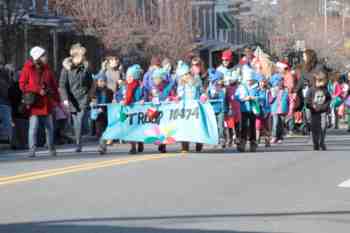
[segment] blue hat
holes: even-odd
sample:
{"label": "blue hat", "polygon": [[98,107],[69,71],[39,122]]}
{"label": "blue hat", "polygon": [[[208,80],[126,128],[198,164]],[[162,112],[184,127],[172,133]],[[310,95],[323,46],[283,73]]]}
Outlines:
{"label": "blue hat", "polygon": [[153,79],[156,78],[158,78],[165,79],[165,78],[168,73],[168,71],[166,69],[162,68],[158,68],[154,70],[153,70],[151,75]]}
{"label": "blue hat", "polygon": [[99,80],[106,81],[107,80],[107,76],[106,76],[105,72],[102,72],[98,73],[98,74],[94,76],[94,79],[98,81]]}
{"label": "blue hat", "polygon": [[273,88],[274,87],[278,86],[280,82],[281,82],[283,78],[280,74],[277,73],[273,75],[272,76],[270,80],[270,84]]}
{"label": "blue hat", "polygon": [[242,68],[242,79],[244,82],[247,81],[255,80],[254,77],[254,73],[255,73],[253,69],[247,65],[244,65]]}
{"label": "blue hat", "polygon": [[188,65],[184,62],[183,61],[179,61],[177,66],[176,75],[179,77],[181,77],[191,72],[189,65]]}
{"label": "blue hat", "polygon": [[141,77],[142,69],[140,65],[136,64],[128,68],[127,72],[127,76],[132,76],[135,80],[139,80]]}
{"label": "blue hat", "polygon": [[224,74],[212,68],[210,68],[209,70],[208,68],[209,80],[212,82],[214,82],[222,80],[224,75],[222,75]]}
{"label": "blue hat", "polygon": [[223,66],[219,66],[217,69],[217,71],[222,73],[224,77],[225,76],[230,76],[231,74],[231,70]]}

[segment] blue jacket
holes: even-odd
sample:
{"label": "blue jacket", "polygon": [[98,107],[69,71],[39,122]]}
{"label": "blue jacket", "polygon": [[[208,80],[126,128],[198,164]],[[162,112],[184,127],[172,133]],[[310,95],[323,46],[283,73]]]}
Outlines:
{"label": "blue jacket", "polygon": [[251,87],[241,84],[238,88],[235,95],[238,100],[239,100],[241,108],[241,112],[252,112],[252,106],[251,101],[248,101],[244,100],[246,97],[250,96],[258,98],[258,84],[254,84],[253,86],[249,86]]}
{"label": "blue jacket", "polygon": [[271,94],[270,90],[263,89],[259,88],[258,91],[258,99],[262,112],[263,116],[265,116],[270,113],[271,113],[271,109],[270,100]]}
{"label": "blue jacket", "polygon": [[277,96],[272,99],[271,108],[271,113],[274,114],[287,114],[289,111],[289,100],[288,91],[285,89],[281,90],[278,90],[276,95]]}
{"label": "blue jacket", "polygon": [[212,104],[215,113],[220,113],[225,111],[225,101],[226,93],[225,88],[219,86],[217,82],[212,82],[209,84],[208,91],[208,96],[211,101],[211,106]]}
{"label": "blue jacket", "polygon": [[197,82],[195,85],[185,84],[181,84],[179,83],[177,87],[177,96],[180,97],[181,100],[199,100],[199,99],[201,95],[201,91],[202,87],[201,83]]}

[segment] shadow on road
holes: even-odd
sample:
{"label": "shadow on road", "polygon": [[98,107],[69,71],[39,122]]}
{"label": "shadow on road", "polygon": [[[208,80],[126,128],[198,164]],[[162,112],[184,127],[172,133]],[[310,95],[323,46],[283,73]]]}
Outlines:
{"label": "shadow on road", "polygon": [[0,225],[0,232],[14,232],[37,233],[110,233],[114,232],[123,233],[177,233],[229,233],[269,233],[267,232],[252,231],[248,232],[229,230],[231,231],[217,230],[207,230],[185,229],[169,229],[146,227],[136,227],[120,226],[118,225],[136,224],[146,224],[159,223],[165,226],[170,222],[174,222],[178,224],[182,221],[186,221],[186,223],[197,222],[206,222],[217,219],[220,220],[233,220],[239,218],[278,218],[319,216],[333,216],[337,215],[341,216],[348,215],[350,218],[350,211],[312,211],[308,212],[292,212],[270,213],[257,213],[210,215],[194,215],[172,216],[159,216],[141,217],[99,218],[72,219],[29,223],[7,224]]}
{"label": "shadow on road", "polygon": [[64,225],[66,224],[59,225],[37,224],[15,224],[11,225],[0,225],[0,232],[6,232],[37,233],[267,233],[269,232],[245,231],[237,231],[231,230],[227,231],[221,230],[208,230],[186,229],[167,229],[163,228],[141,227],[135,227],[103,225]]}

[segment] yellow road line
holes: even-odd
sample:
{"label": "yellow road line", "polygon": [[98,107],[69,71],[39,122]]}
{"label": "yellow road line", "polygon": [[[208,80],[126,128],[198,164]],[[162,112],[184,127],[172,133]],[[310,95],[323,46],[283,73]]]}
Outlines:
{"label": "yellow road line", "polygon": [[178,154],[168,154],[164,155],[151,155],[139,157],[135,157],[126,159],[120,159],[105,161],[104,162],[90,163],[79,165],[67,167],[59,169],[54,169],[23,174],[4,178],[0,179],[0,186],[12,184],[21,182],[30,181],[51,177],[56,176],[84,171],[94,170],[118,165],[122,165],[131,163],[136,162],[149,161],[154,160],[158,160],[166,158],[176,157]]}

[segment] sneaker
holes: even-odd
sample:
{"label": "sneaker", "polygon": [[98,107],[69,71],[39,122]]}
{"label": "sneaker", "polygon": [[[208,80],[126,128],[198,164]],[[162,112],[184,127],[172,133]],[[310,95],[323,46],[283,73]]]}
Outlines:
{"label": "sneaker", "polygon": [[313,148],[314,151],[319,151],[320,149],[320,147],[318,145],[314,145]]}
{"label": "sneaker", "polygon": [[49,156],[56,157],[57,155],[57,154],[56,150],[50,150],[49,154],[51,155]]}
{"label": "sneaker", "polygon": [[283,142],[283,140],[279,140],[278,139],[277,144],[282,144]]}
{"label": "sneaker", "polygon": [[237,150],[240,152],[244,153],[246,150],[246,144],[242,142],[238,144],[237,145]]}
{"label": "sneaker", "polygon": [[107,148],[102,146],[100,146],[98,150],[98,153],[101,155],[105,155],[107,152]]}
{"label": "sneaker", "polygon": [[36,156],[36,152],[34,151],[30,151],[29,156],[29,158],[35,158]]}
{"label": "sneaker", "polygon": [[325,146],[324,144],[320,146],[322,151],[327,151],[327,149],[326,144]]}
{"label": "sneaker", "polygon": [[276,144],[277,143],[277,139],[276,138],[272,138],[270,142],[272,144]]}
{"label": "sneaker", "polygon": [[75,150],[76,153],[81,153],[82,151],[82,146],[80,145],[78,145]]}

